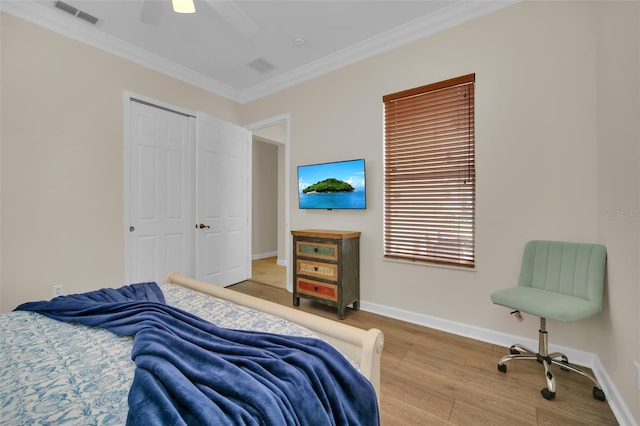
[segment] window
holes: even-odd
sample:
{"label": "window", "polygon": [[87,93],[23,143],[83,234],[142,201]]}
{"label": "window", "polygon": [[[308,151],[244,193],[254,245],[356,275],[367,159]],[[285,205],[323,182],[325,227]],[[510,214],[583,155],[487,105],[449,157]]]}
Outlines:
{"label": "window", "polygon": [[384,258],[390,258],[471,268],[475,267],[475,160],[474,95],[475,73],[433,84],[388,95],[383,97],[385,129],[384,165]]}

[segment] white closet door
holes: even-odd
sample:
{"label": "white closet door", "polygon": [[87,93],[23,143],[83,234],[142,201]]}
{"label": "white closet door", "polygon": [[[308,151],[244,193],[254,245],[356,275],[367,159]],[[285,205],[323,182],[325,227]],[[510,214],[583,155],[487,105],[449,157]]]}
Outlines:
{"label": "white closet door", "polygon": [[194,136],[193,118],[131,100],[130,105],[129,137],[129,198],[128,202],[129,218],[129,282],[154,281],[161,282],[168,272],[174,271],[189,275],[193,269],[191,265],[193,224],[190,205],[190,175],[189,152]]}
{"label": "white closet door", "polygon": [[249,150],[251,138],[251,131],[200,112],[197,115],[196,170],[196,278],[220,286],[225,286],[249,279],[251,261],[249,240],[250,236],[249,221]]}

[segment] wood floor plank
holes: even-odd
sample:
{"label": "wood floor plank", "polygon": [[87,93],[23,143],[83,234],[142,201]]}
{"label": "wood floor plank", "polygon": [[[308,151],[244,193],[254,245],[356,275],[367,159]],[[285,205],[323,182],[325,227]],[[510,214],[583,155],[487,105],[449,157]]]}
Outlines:
{"label": "wood floor plank", "polygon": [[419,408],[441,419],[448,419],[455,399],[440,391],[440,387],[426,385],[424,380],[425,376],[408,376],[409,371],[401,368],[384,370],[381,380],[383,389],[382,394],[383,398],[388,395],[393,396],[397,396],[402,395],[404,402]]}
{"label": "wood floor plank", "polygon": [[389,396],[385,399],[388,401],[388,408],[381,411],[380,419],[382,425],[389,426],[404,426],[408,425],[431,426],[454,426],[455,424],[433,414],[394,396]]}
{"label": "wood floor plank", "polygon": [[473,404],[460,400],[456,400],[453,412],[451,417],[450,422],[456,425],[472,425],[477,426],[481,425],[510,426],[515,424],[522,425],[537,425],[537,420],[535,414],[528,416],[509,416],[504,413],[492,410],[480,404],[485,401],[480,401],[479,404]]}
{"label": "wood floor plank", "polygon": [[286,289],[286,268],[277,264],[277,257],[271,257],[267,258],[252,260],[252,280],[264,284],[283,289]]}
{"label": "wood floor plank", "polygon": [[[557,395],[553,401],[547,401],[540,394],[540,389],[546,386],[541,364],[531,361],[509,362],[507,373],[497,372],[497,362],[509,349],[363,311],[348,309],[343,322],[364,329],[375,327],[383,331],[385,340],[381,363],[381,396],[380,413],[382,425],[409,425],[514,425],[618,425],[608,404],[592,398],[590,381],[579,375],[555,369],[557,384]],[[249,281],[245,281],[228,288],[292,307],[292,295],[285,290]],[[335,308],[302,299],[297,308],[338,322]]]}

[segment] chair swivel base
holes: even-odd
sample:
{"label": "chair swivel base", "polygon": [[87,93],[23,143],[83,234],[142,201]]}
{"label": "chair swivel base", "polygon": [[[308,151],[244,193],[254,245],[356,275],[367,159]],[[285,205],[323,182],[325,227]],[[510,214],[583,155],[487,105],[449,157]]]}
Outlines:
{"label": "chair swivel base", "polygon": [[513,360],[533,360],[538,362],[543,365],[547,387],[540,390],[543,397],[548,400],[554,399],[556,394],[556,386],[555,377],[551,370],[550,365],[558,365],[562,370],[575,372],[587,378],[593,382],[593,397],[598,400],[605,401],[605,395],[601,387],[593,375],[579,369],[570,364],[566,355],[560,352],[548,353],[548,336],[545,327],[545,319],[541,317],[541,326],[539,332],[539,351],[535,352],[521,344],[515,344],[510,347],[510,354],[501,358],[497,366],[499,372],[506,373],[507,369],[506,362]]}

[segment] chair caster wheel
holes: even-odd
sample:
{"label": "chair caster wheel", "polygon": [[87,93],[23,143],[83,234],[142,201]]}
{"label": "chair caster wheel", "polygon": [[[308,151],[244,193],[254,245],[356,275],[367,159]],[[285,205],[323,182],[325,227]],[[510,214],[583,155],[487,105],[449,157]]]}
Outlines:
{"label": "chair caster wheel", "polygon": [[517,350],[515,346],[511,346],[510,349],[510,354],[515,355],[522,353],[518,350]]}
{"label": "chair caster wheel", "polygon": [[556,393],[554,392],[549,391],[548,388],[544,388],[540,391],[542,395],[546,400],[553,400],[555,397]]}
{"label": "chair caster wheel", "polygon": [[[506,373],[507,369],[507,368],[506,364],[498,364],[497,367],[498,371],[503,372],[501,373]],[[595,390],[594,391],[595,393]]]}
{"label": "chair caster wheel", "polygon": [[598,400],[603,401],[605,401],[606,400],[605,395],[602,389],[599,388],[594,386],[593,391],[593,397]]}
{"label": "chair caster wheel", "polygon": [[[565,365],[568,365],[569,363],[568,358],[564,355],[563,354],[561,363]],[[562,366],[561,365],[561,370],[566,371],[570,371],[569,369]]]}

